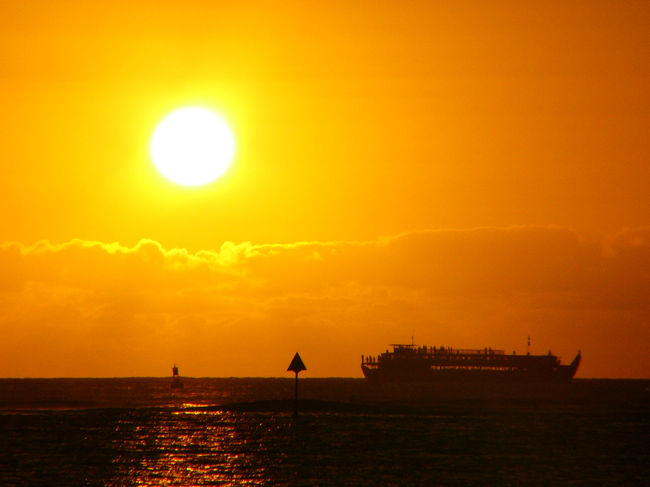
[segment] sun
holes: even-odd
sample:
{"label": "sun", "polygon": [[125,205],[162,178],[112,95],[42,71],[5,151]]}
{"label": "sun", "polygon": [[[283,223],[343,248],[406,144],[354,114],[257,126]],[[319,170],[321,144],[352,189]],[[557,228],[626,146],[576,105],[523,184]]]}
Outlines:
{"label": "sun", "polygon": [[226,122],[218,115],[209,109],[198,107],[185,107],[173,111],[163,118],[154,131],[150,143],[150,153],[153,163],[162,175],[175,183],[186,186],[199,186],[212,182],[224,173],[231,163],[235,149],[234,137]]}

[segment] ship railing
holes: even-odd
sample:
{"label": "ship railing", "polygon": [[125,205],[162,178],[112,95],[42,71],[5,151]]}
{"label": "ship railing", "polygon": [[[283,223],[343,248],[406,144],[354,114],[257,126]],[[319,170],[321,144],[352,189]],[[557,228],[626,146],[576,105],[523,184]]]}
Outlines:
{"label": "ship railing", "polygon": [[457,354],[472,355],[503,355],[505,354],[504,350],[496,350],[488,348],[486,349],[464,349],[452,350],[451,353],[457,352]]}
{"label": "ship railing", "polygon": [[505,354],[504,350],[496,350],[488,348],[482,349],[455,349],[442,347],[438,348],[431,347],[427,349],[427,353],[432,354],[462,355],[503,355]]}

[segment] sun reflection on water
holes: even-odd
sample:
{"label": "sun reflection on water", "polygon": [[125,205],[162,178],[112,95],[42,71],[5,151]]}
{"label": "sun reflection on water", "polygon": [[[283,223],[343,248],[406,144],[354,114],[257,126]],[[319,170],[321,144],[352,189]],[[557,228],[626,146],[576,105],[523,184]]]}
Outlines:
{"label": "sun reflection on water", "polygon": [[118,427],[123,433],[128,430],[130,434],[120,434],[120,444],[113,447],[121,453],[113,462],[130,485],[269,485],[264,459],[263,448],[258,441],[251,445],[251,439],[240,433],[251,429],[242,416],[220,411],[190,409],[169,411],[162,410],[148,411],[149,419],[141,417],[144,413],[133,413],[137,416],[120,420]]}

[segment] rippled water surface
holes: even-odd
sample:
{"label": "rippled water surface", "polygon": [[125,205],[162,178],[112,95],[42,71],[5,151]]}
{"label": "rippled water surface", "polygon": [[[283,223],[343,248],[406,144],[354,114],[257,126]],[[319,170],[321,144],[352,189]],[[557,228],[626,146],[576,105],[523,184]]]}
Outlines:
{"label": "rippled water surface", "polygon": [[[305,381],[304,397],[334,402],[315,402],[295,419],[283,399],[290,395],[292,382],[275,379],[187,380],[184,391],[170,392],[168,382],[160,379],[117,379],[113,380],[23,381],[0,380],[0,485],[476,485],[650,485],[650,425],[647,381],[585,381],[543,394],[455,390],[424,395],[418,390],[369,390],[362,381],[349,380]],[[268,401],[231,408],[218,405],[262,399]]]}

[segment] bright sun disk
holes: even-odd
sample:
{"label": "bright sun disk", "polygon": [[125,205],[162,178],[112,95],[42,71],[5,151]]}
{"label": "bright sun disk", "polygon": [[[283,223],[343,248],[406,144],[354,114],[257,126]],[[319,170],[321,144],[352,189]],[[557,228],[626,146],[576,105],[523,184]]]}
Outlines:
{"label": "bright sun disk", "polygon": [[226,171],[234,155],[234,138],[227,124],[219,115],[208,109],[197,107],[186,107],[171,112],[157,126],[150,140],[150,153],[154,164],[163,176],[176,183],[186,186],[199,186],[213,181]]}

